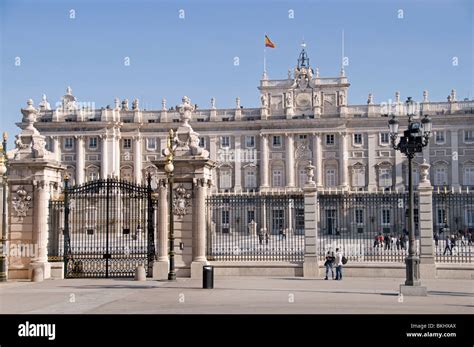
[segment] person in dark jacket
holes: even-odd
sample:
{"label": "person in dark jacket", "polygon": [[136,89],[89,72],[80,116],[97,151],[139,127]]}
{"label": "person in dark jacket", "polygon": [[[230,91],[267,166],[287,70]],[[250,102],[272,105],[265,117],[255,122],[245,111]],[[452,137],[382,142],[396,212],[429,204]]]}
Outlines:
{"label": "person in dark jacket", "polygon": [[325,261],[324,265],[326,269],[326,275],[325,280],[328,280],[328,276],[329,272],[331,272],[331,276],[334,281],[335,277],[334,268],[335,256],[334,252],[330,251],[328,251],[326,255]]}

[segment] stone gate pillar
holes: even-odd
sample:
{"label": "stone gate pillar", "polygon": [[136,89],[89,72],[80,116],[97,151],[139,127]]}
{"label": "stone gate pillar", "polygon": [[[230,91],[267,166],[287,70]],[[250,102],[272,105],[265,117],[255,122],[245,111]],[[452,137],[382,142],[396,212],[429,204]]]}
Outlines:
{"label": "stone gate pillar", "polygon": [[[169,237],[169,214],[172,213],[175,239],[174,246],[175,270],[178,277],[189,276],[198,279],[202,278],[202,267],[207,264],[206,251],[207,228],[206,199],[212,185],[212,174],[216,163],[209,158],[209,152],[199,146],[199,134],[195,132],[189,124],[194,108],[187,97],[183,97],[179,110],[181,117],[181,122],[171,142],[174,168],[173,175],[173,202],[171,210],[166,209],[166,224],[163,222],[165,212],[160,210],[160,219],[159,224],[161,228],[160,235],[165,235],[163,228],[166,226],[166,236]],[[163,244],[159,242],[159,246],[162,250],[154,267],[153,275],[155,279],[167,279],[169,249],[166,250],[166,258],[163,254],[165,250]],[[158,169],[158,178],[164,181],[169,180],[164,169],[166,161],[164,157],[154,163]],[[169,204],[169,185],[166,185],[166,204]],[[166,148],[163,154],[167,155],[171,152]],[[165,197],[159,200],[163,206]],[[169,248],[169,242],[166,238],[166,244]]]}
{"label": "stone gate pillar", "polygon": [[428,174],[430,165],[425,162],[420,165],[420,181],[418,186],[419,198],[419,217],[420,239],[420,275],[421,279],[434,279],[436,276],[436,269],[435,264],[434,249],[432,204],[432,196],[433,188],[428,178]]}
{"label": "stone gate pillar", "polygon": [[157,258],[153,266],[153,278],[157,280],[166,280],[168,277],[169,264],[168,257],[168,236],[169,214],[168,185],[166,179],[160,179],[159,182],[158,192],[159,196],[157,230],[157,235],[156,239],[157,241],[156,254]]}
{"label": "stone gate pillar", "polygon": [[48,226],[49,202],[51,195],[56,193],[60,190],[62,177],[65,169],[56,159],[56,155],[45,149],[45,139],[34,126],[36,119],[37,111],[33,106],[33,102],[30,98],[27,103],[27,107],[21,110],[23,115],[22,126],[22,132],[16,136],[15,149],[8,153],[9,161],[8,181],[10,194],[9,199],[9,236],[10,246],[8,264],[9,262],[9,278],[15,279],[31,279],[33,268],[42,268],[44,278],[49,278],[51,274],[51,266],[48,262],[47,246],[48,242]]}
{"label": "stone gate pillar", "polygon": [[304,187],[304,214],[305,238],[303,272],[303,277],[314,278],[319,278],[319,269],[318,240],[318,207],[319,209],[317,194],[317,186],[313,179],[314,175],[314,166],[310,164],[306,169],[307,173],[307,181]]}

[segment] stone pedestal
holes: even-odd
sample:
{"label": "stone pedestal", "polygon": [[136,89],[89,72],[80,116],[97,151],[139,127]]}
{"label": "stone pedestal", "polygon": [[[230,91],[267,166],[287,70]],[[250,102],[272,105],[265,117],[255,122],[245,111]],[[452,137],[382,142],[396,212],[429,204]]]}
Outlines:
{"label": "stone pedestal", "polygon": [[[153,268],[153,279],[166,279],[169,268],[168,262],[169,256],[169,216],[172,212],[174,229],[174,251],[175,271],[178,277],[202,278],[202,266],[208,264],[206,257],[206,243],[207,229],[206,198],[210,191],[212,179],[212,172],[216,162],[209,159],[209,152],[199,147],[199,136],[188,123],[194,110],[188,98],[184,97],[179,109],[181,116],[181,122],[175,136],[169,144],[172,148],[165,149],[163,155],[168,156],[173,155],[173,194],[172,210],[165,206],[166,212],[161,211],[158,223],[158,249],[157,259]],[[165,171],[166,159],[164,158],[153,163],[158,167],[158,180],[162,182],[160,190],[160,210],[164,205],[169,206],[169,193],[170,185],[163,182],[168,182],[168,177]]]}
{"label": "stone pedestal", "polygon": [[9,159],[9,169],[8,176],[10,196],[8,202],[10,234],[8,238],[10,242],[10,248],[17,252],[9,252],[8,264],[9,277],[17,279],[31,279],[34,272],[41,272],[44,279],[51,278],[51,266],[48,262],[47,246],[48,242],[48,235],[49,201],[53,193],[57,193],[61,184],[63,173],[65,169],[56,159],[56,155],[45,149],[45,139],[34,126],[36,119],[37,110],[33,107],[33,102],[29,99],[27,108],[22,109],[23,117],[21,134],[16,136],[16,148],[8,153]]}
{"label": "stone pedestal", "polygon": [[313,180],[312,171],[308,175],[309,182],[304,186],[304,208],[305,230],[305,247],[303,269],[303,277],[308,278],[320,278],[317,248],[318,242],[318,232],[317,213],[318,205],[316,184]]}

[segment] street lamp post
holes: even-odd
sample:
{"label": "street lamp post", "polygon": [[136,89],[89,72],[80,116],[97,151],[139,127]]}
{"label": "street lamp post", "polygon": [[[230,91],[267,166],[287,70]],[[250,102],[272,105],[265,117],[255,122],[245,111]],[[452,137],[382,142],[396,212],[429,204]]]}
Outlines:
{"label": "street lamp post", "polygon": [[2,177],[2,222],[1,241],[0,264],[0,282],[6,282],[8,277],[7,260],[7,167],[8,163],[7,152],[7,140],[8,136],[6,132],[3,135],[3,141],[0,152],[1,152],[0,163],[0,174]]}
{"label": "street lamp post", "polygon": [[168,200],[169,206],[168,208],[169,212],[169,266],[168,281],[176,280],[175,266],[174,259],[174,228],[173,205],[173,173],[174,169],[173,158],[174,152],[173,148],[173,144],[174,134],[172,129],[170,129],[167,143],[166,154],[166,162],[164,168],[166,173],[168,177],[169,201]]}
{"label": "street lamp post", "polygon": [[409,96],[406,102],[406,107],[408,119],[408,129],[404,131],[403,136],[400,138],[398,143],[396,143],[398,136],[399,121],[393,115],[388,123],[390,131],[391,142],[394,149],[406,155],[408,159],[409,183],[409,199],[408,203],[409,213],[408,223],[409,235],[409,240],[408,255],[406,259],[406,277],[405,286],[420,286],[419,265],[419,258],[416,254],[415,244],[414,215],[414,195],[413,184],[412,161],[416,154],[422,152],[424,147],[428,145],[431,132],[431,119],[427,115],[419,122],[414,121],[415,111],[415,103]]}

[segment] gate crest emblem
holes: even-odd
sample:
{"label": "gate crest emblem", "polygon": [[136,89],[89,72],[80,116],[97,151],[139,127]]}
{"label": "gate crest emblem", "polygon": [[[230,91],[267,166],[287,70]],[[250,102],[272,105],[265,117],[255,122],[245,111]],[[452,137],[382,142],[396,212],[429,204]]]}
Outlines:
{"label": "gate crest emblem", "polygon": [[175,190],[175,198],[173,202],[173,214],[182,217],[188,213],[188,208],[189,208],[191,204],[190,200],[191,196],[191,194],[187,192],[183,185],[179,185]]}

